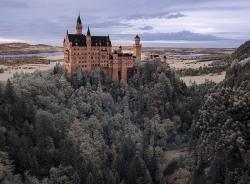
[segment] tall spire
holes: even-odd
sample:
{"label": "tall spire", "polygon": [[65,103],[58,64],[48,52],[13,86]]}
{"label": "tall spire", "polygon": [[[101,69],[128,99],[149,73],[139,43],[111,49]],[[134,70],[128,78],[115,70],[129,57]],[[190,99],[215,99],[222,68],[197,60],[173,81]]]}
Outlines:
{"label": "tall spire", "polygon": [[90,33],[89,24],[88,26],[87,35],[92,35]]}
{"label": "tall spire", "polygon": [[80,12],[79,15],[77,19],[76,31],[76,35],[77,34],[81,35],[82,33],[82,24],[80,16]]}
{"label": "tall spire", "polygon": [[80,14],[80,12],[77,20],[77,23],[82,24],[81,21]]}

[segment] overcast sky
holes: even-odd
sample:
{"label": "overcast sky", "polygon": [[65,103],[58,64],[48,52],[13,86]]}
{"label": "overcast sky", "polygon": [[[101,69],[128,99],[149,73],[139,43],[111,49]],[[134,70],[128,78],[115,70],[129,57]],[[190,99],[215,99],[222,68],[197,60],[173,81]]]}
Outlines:
{"label": "overcast sky", "polygon": [[237,47],[242,43],[250,39],[250,0],[0,0],[0,43],[15,42],[41,43],[61,46],[67,30],[71,33],[75,33],[75,29],[77,17],[80,11],[83,27],[83,33],[86,34],[88,24],[92,35],[100,36],[109,34],[112,40],[112,45],[132,45],[135,34],[140,34],[143,46],[193,47]]}

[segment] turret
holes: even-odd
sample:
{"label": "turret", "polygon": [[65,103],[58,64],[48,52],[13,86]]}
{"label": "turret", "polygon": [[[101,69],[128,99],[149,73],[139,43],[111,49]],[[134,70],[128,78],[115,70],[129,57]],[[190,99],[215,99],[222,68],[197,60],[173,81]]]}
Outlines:
{"label": "turret", "polygon": [[76,30],[76,34],[82,34],[82,25],[80,15],[80,13],[77,20]]}
{"label": "turret", "polygon": [[165,55],[164,56],[162,62],[165,66],[166,64],[166,59],[167,59]]}
{"label": "turret", "polygon": [[118,53],[121,54],[122,52],[122,46],[120,46],[118,50]]}
{"label": "turret", "polygon": [[107,46],[111,46],[109,45],[110,39],[108,34],[107,42],[106,40],[107,44]]}
{"label": "turret", "polygon": [[90,45],[91,47],[91,35],[90,30],[88,25],[87,35],[86,38],[88,48]]}
{"label": "turret", "polygon": [[134,41],[135,39],[135,44],[133,46],[133,55],[137,58],[141,59],[141,49],[142,45],[140,43],[140,37],[137,35],[136,34]]}
{"label": "turret", "polygon": [[135,41],[136,46],[137,45],[140,44],[140,38],[137,34],[134,39]]}

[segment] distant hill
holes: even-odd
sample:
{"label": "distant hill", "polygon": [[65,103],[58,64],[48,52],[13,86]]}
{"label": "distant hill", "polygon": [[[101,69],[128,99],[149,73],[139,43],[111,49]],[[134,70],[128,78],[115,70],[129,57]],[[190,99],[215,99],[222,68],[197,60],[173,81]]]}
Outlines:
{"label": "distant hill", "polygon": [[234,86],[240,86],[240,84],[244,81],[245,81],[249,80],[250,72],[250,40],[248,41],[247,41],[238,48],[231,56],[231,66],[227,69],[225,84],[227,86],[233,87]]}
{"label": "distant hill", "polygon": [[63,51],[63,47],[52,46],[43,44],[32,45],[27,43],[8,43],[4,44],[0,44],[0,54],[20,54],[35,53],[52,52]]}
{"label": "distant hill", "polygon": [[250,40],[247,41],[239,47],[236,50],[231,56],[232,61],[233,60],[238,59],[239,61],[247,58],[250,57]]}

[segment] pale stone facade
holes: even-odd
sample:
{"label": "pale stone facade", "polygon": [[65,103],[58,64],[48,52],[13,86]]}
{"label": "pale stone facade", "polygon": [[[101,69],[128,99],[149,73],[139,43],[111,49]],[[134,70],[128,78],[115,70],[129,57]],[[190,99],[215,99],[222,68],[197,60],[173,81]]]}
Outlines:
{"label": "pale stone facade", "polygon": [[133,46],[133,54],[129,53],[123,53],[121,45],[118,51],[112,51],[112,45],[109,36],[93,36],[90,34],[90,30],[88,27],[87,35],[82,34],[82,25],[81,21],[80,14],[77,20],[76,30],[76,34],[68,34],[68,31],[64,43],[64,67],[70,74],[76,72],[77,70],[86,71],[90,70],[95,67],[99,67],[103,70],[106,75],[108,75],[119,82],[123,80],[127,83],[127,69],[134,67],[136,58],[141,58],[141,49],[140,38],[137,34],[135,38],[135,43]]}

